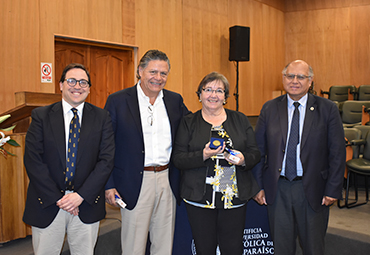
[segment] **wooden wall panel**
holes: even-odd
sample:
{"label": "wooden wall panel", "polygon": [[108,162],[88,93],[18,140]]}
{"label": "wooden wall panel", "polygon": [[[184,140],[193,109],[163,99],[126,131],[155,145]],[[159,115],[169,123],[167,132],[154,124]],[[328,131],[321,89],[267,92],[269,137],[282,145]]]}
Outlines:
{"label": "wooden wall panel", "polygon": [[279,10],[284,12],[285,8],[285,2],[288,0],[257,0],[255,1],[261,2],[261,3],[275,8]]}
{"label": "wooden wall panel", "polygon": [[2,0],[0,4],[0,58],[1,62],[0,75],[1,79],[0,92],[0,113],[15,107],[14,92],[27,90],[32,91],[36,91],[41,78],[41,71],[39,57],[39,16],[38,1],[10,0]]}
{"label": "wooden wall panel", "polygon": [[5,145],[8,151],[16,155],[17,156],[10,156],[9,154],[7,159],[0,155],[0,225],[0,243],[24,237],[31,234],[31,228],[22,221],[23,214],[25,206],[26,192],[29,181],[23,162],[25,139],[25,134],[17,134],[10,137],[15,140],[22,146],[20,147],[16,147],[8,145]]}
{"label": "wooden wall panel", "polygon": [[285,59],[287,63],[296,59],[302,59],[309,63],[314,69],[315,76],[314,80],[315,84],[315,89],[319,95],[320,89],[327,91],[333,85],[351,85],[350,60],[350,8],[337,8],[335,9],[329,9],[313,11],[291,12],[285,14]]}
{"label": "wooden wall panel", "polygon": [[[54,54],[54,33],[75,37],[128,44],[135,44],[139,46],[138,59],[147,49],[157,48],[166,52],[170,58],[172,66],[167,88],[182,93],[189,108],[196,109],[200,107],[194,91],[201,78],[207,73],[214,70],[221,72],[228,78],[233,90],[235,86],[235,65],[228,61],[228,28],[234,25],[251,26],[251,62],[240,62],[240,110],[248,114],[257,114],[262,104],[271,97],[272,92],[281,88],[280,72],[284,64],[296,58],[305,58],[316,70],[316,90],[329,88],[330,84],[360,84],[367,83],[367,68],[369,60],[369,32],[367,28],[370,0],[248,0],[218,0],[214,1],[184,0],[109,0],[105,1],[93,0],[70,1],[42,0],[31,1],[19,0],[5,0],[0,3],[0,11],[3,21],[0,26],[1,38],[1,58],[6,65],[0,71],[0,75],[4,78],[2,87],[0,113],[14,107],[14,92],[24,90],[39,92],[54,92],[54,84],[40,83],[40,61],[55,63]],[[235,109],[235,99],[231,96],[227,107]],[[267,69],[273,75],[265,75]],[[282,43],[286,48],[281,49]]]}
{"label": "wooden wall panel", "polygon": [[357,6],[366,5],[370,5],[370,0],[351,0],[351,6]]}
{"label": "wooden wall panel", "polygon": [[[87,38],[91,40],[96,40],[122,43],[123,34],[122,21],[122,0],[108,0],[104,1],[96,0],[81,0],[77,1],[67,0],[60,1],[54,0],[40,0],[40,20],[44,22],[40,26],[40,61],[54,63],[54,34],[64,35],[72,37]],[[54,84],[41,83],[39,91],[53,93],[54,91]],[[53,82],[57,79],[54,73]]]}
{"label": "wooden wall panel", "polygon": [[[250,27],[251,31],[250,40],[250,62],[239,62],[239,70],[240,74],[239,79],[240,88],[239,93],[239,110],[248,115],[258,115],[263,103],[272,98],[272,92],[281,88],[281,82],[280,73],[283,67],[284,63],[284,13],[272,7],[253,1],[234,0],[236,1],[230,1],[229,14],[229,18],[232,25],[238,25]],[[231,66],[232,75],[231,84],[236,84],[235,67]]]}
{"label": "wooden wall panel", "polygon": [[[357,6],[370,5],[370,0],[285,0],[285,12],[302,11],[315,10],[330,9],[337,8],[352,7]],[[259,0],[264,2],[264,1],[268,2],[270,0]]]}
{"label": "wooden wall panel", "polygon": [[122,35],[122,41],[126,44],[135,45],[135,15],[135,0],[122,0],[122,30],[123,28]]}
{"label": "wooden wall panel", "polygon": [[[349,7],[354,0],[285,0],[285,10],[286,12],[299,11],[318,10],[327,9],[338,8]],[[364,1],[362,0],[355,0],[358,1]]]}
{"label": "wooden wall panel", "polygon": [[356,7],[351,8],[351,15],[350,24],[351,22],[350,41],[351,46],[350,55],[350,60],[351,84],[357,86],[365,84],[370,84],[370,14],[370,5],[366,6]]}
{"label": "wooden wall panel", "polygon": [[221,72],[228,78],[228,27],[227,20],[228,16],[227,7],[227,2],[220,0],[215,1],[209,0],[203,1],[185,0],[183,3],[183,79],[182,77],[183,85],[182,94],[186,101],[188,108],[193,111],[200,109],[201,105],[195,92],[202,78],[207,74],[213,71]]}
{"label": "wooden wall panel", "polygon": [[157,49],[166,53],[170,60],[171,68],[167,83],[166,88],[181,93],[182,91],[182,75],[183,77],[182,68],[183,63],[182,60],[182,11],[181,0],[136,0],[135,3],[135,36],[136,40],[135,44],[139,47],[137,59],[139,62],[139,60],[145,52],[151,49]]}

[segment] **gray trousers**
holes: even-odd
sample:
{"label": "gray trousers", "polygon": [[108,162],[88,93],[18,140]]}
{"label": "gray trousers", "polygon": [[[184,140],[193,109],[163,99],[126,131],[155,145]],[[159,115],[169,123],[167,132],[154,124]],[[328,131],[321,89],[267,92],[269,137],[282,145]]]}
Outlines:
{"label": "gray trousers", "polygon": [[278,184],[278,190],[274,203],[268,206],[268,211],[271,234],[274,242],[274,247],[275,255],[296,255],[296,239],[299,238],[299,242],[302,247],[303,255],[325,255],[325,237],[327,229],[329,216],[329,207],[324,206],[320,212],[315,212],[309,204],[305,196],[302,180],[289,182],[291,181],[283,179],[279,179]]}

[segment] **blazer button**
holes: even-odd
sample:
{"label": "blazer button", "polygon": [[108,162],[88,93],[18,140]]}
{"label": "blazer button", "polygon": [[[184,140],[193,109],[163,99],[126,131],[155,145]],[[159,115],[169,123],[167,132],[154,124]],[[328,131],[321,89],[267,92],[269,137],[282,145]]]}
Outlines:
{"label": "blazer button", "polygon": [[98,202],[99,201],[95,201],[96,205]]}
{"label": "blazer button", "polygon": [[145,152],[146,151],[142,151],[143,155]]}
{"label": "blazer button", "polygon": [[41,202],[40,200],[40,204],[43,204],[42,200]]}
{"label": "blazer button", "polygon": [[283,171],[281,170],[283,169],[279,168],[279,172]]}
{"label": "blazer button", "polygon": [[140,174],[144,174],[143,173],[141,170]]}
{"label": "blazer button", "polygon": [[282,152],[285,153],[285,149],[283,149]]}

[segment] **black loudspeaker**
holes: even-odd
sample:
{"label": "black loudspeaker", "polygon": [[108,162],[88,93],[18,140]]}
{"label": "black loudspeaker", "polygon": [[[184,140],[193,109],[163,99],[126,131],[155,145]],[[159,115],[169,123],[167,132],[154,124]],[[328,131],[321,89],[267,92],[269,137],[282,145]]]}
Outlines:
{"label": "black loudspeaker", "polygon": [[229,28],[229,61],[249,61],[250,57],[250,28],[248,27],[238,26],[234,26]]}

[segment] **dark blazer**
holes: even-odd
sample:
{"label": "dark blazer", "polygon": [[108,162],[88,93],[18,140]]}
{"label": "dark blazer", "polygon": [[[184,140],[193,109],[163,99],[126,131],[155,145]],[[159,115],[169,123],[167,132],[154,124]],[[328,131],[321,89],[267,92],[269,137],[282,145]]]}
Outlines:
{"label": "dark blazer", "polygon": [[[206,181],[207,173],[209,168],[214,169],[214,163],[210,158],[203,162],[203,151],[205,144],[209,142],[212,125],[204,120],[201,115],[201,109],[194,114],[190,114],[184,117],[179,127],[173,154],[173,160],[175,164],[181,171],[181,197],[193,201],[200,201],[206,193]],[[226,109],[227,119],[223,124],[223,126],[232,140],[234,148],[242,153],[245,159],[245,166],[236,166],[236,175],[239,194],[239,198],[243,201],[247,201],[252,197],[260,190],[250,170],[260,161],[260,153],[256,144],[253,129],[247,117],[242,113]]]}
{"label": "dark blazer", "polygon": [[[303,130],[301,140],[301,153],[300,157],[303,168],[303,184],[306,197],[311,207],[316,211],[320,211],[324,207],[321,205],[323,196],[327,196],[339,199],[341,198],[342,185],[345,166],[345,151],[344,132],[338,108],[332,101],[308,93],[308,99],[307,103]],[[274,202],[277,189],[277,184],[280,174],[286,146],[288,125],[287,106],[287,95],[283,95],[265,103],[262,109],[255,128],[256,140],[262,155],[261,161],[253,170],[259,185],[265,192],[267,203],[271,204]]]}
{"label": "dark blazer", "polygon": [[[58,102],[51,105],[37,108],[32,111],[32,120],[26,136],[24,162],[30,181],[28,189],[26,204],[23,220],[30,225],[43,228],[48,226],[54,219],[59,210],[55,203],[64,195],[65,190],[64,173],[66,166],[66,147],[64,121],[62,102]],[[75,191],[85,199],[79,207],[79,218],[85,223],[97,222],[105,217],[105,203],[104,186],[113,168],[114,146],[114,134],[112,128],[111,120],[107,111],[85,102],[82,120],[80,138],[78,149],[75,178]]]}
{"label": "dark blazer", "polygon": [[[116,188],[118,192],[127,205],[127,209],[131,210],[135,207],[138,199],[141,188],[144,168],[144,161],[145,157],[144,142],[138,102],[137,87],[135,86],[119,91],[110,95],[107,100],[105,107],[110,113],[112,118],[113,128],[115,133],[116,149],[115,154],[114,169],[106,185],[106,189]],[[183,115],[189,112],[183,102],[183,98],[179,94],[163,89],[163,98],[169,119],[171,128],[172,145],[174,142],[174,138],[180,121]],[[179,199],[178,188],[179,184],[179,172],[171,162],[169,170],[169,179],[172,190],[176,198]]]}

